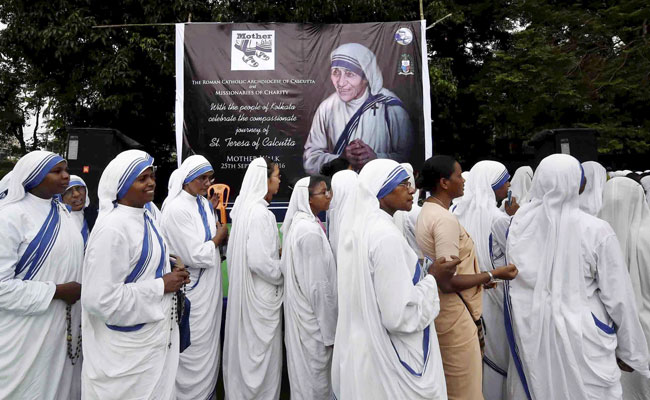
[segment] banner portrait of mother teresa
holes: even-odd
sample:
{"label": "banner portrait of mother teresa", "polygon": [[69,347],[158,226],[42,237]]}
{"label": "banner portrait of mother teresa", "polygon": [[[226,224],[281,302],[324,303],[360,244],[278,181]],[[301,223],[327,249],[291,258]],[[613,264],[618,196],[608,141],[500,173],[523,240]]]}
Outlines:
{"label": "banner portrait of mother teresa", "polygon": [[336,48],[331,54],[331,69],[330,76],[335,92],[322,102],[315,113],[309,134],[304,147],[303,162],[305,171],[309,174],[318,174],[322,165],[338,157],[346,158],[355,170],[359,170],[368,162],[376,158],[389,158],[399,162],[407,162],[414,142],[413,130],[409,116],[401,100],[391,91],[383,87],[383,76],[373,52],[360,43],[346,43]]}
{"label": "banner portrait of mother teresa", "polygon": [[[432,131],[426,34],[426,21],[397,21],[389,22],[338,24],[251,23],[184,23],[176,25],[176,137],[177,161],[195,153],[205,156],[215,168],[215,177],[237,194],[248,164],[257,157],[268,156],[280,167],[284,182],[292,182],[308,174],[319,174],[326,163],[340,167],[348,163],[333,161],[345,158],[356,171],[374,158],[386,158],[409,163],[417,170],[432,151]],[[274,206],[283,207],[291,196],[289,185],[281,185],[278,195],[274,197]]]}

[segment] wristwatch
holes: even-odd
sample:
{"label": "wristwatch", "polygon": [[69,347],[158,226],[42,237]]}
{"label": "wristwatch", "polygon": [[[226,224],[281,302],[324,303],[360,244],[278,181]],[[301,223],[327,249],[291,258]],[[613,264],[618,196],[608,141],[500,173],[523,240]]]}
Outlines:
{"label": "wristwatch", "polygon": [[495,282],[495,279],[493,275],[490,271],[486,271],[488,274],[490,278],[489,282],[486,284],[490,284]]}

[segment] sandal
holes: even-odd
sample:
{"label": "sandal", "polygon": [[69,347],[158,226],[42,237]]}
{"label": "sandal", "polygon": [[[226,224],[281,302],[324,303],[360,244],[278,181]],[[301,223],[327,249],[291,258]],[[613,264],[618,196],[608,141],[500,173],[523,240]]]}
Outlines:
{"label": "sandal", "polygon": [[268,61],[270,59],[264,52],[260,51],[256,51],[255,55],[259,58],[265,61]]}
{"label": "sandal", "polygon": [[254,59],[252,56],[246,56],[246,55],[242,57],[242,59],[245,63],[251,67],[255,68],[259,66],[259,65]]}

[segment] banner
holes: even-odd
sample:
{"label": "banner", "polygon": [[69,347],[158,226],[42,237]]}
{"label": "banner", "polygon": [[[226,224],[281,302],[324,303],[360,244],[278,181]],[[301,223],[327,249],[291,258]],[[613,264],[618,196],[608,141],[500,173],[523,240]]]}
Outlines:
{"label": "banner", "polygon": [[194,153],[207,156],[215,169],[216,180],[232,187],[231,202],[236,197],[247,166],[255,157],[268,156],[280,166],[283,182],[274,202],[279,207],[288,202],[290,195],[289,185],[307,174],[317,174],[324,163],[340,157],[348,159],[357,170],[373,157],[390,158],[400,162],[411,162],[416,170],[431,153],[431,131],[429,85],[424,21],[321,25],[300,24],[194,23],[176,24],[176,137],[178,161]]}

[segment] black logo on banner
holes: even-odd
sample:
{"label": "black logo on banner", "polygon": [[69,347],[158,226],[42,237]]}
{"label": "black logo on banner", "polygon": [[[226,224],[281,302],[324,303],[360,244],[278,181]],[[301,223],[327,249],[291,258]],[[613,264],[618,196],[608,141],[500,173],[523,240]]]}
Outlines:
{"label": "black logo on banner", "polygon": [[232,31],[231,66],[231,70],[235,71],[240,70],[246,70],[250,71],[259,70],[275,70],[275,31],[265,30],[263,31]]}

